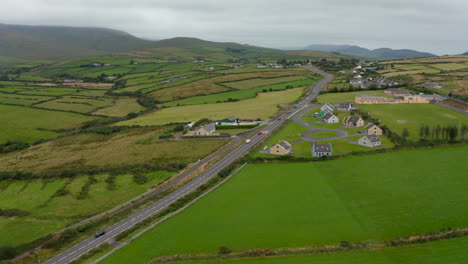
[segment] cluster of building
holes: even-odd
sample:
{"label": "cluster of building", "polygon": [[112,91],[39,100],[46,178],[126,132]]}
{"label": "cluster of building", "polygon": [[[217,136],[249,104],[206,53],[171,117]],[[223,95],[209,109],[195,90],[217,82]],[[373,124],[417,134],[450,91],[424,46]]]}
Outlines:
{"label": "cluster of building", "polygon": [[[434,94],[430,95],[422,94],[411,94],[405,91],[401,89],[392,89],[392,91],[384,91],[388,94],[394,96],[394,98],[390,98],[371,94],[360,94],[355,97],[355,104],[389,104],[410,103],[429,103],[441,101],[446,99],[446,97],[440,95]],[[397,90],[401,90],[403,91],[395,91]]]}
{"label": "cluster of building", "polygon": [[257,125],[261,122],[257,121],[241,121],[237,116],[232,116],[222,120],[205,124],[195,128],[195,122],[191,122],[184,127],[187,131],[186,136],[213,136],[220,135],[216,131],[216,126],[252,126]]}
{"label": "cluster of building", "polygon": [[363,77],[359,75],[354,78],[350,80],[350,83],[354,88],[369,89],[373,86],[377,88],[389,87],[393,87],[401,85],[401,83],[382,77],[378,77],[373,79],[371,78],[361,78]]}
{"label": "cluster of building", "polygon": [[430,81],[423,83],[422,86],[430,88],[440,89],[444,87],[444,85],[439,84],[436,82],[431,82]]}
{"label": "cluster of building", "polygon": [[[339,122],[339,118],[335,115],[334,116],[335,106],[332,104],[324,104],[321,108],[319,113],[315,116],[322,119],[324,123],[337,123]],[[356,109],[353,103],[342,103],[337,105],[337,111],[342,112],[350,112]]]}

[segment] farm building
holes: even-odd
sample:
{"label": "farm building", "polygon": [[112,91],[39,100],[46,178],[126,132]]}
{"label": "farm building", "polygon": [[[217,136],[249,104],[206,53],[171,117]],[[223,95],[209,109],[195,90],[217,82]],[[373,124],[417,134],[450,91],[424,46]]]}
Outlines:
{"label": "farm building", "polygon": [[371,147],[377,147],[381,146],[381,139],[376,135],[366,135],[364,136],[358,140],[358,144],[362,146]]}
{"label": "farm building", "polygon": [[332,147],[331,143],[324,144],[314,143],[312,147],[312,155],[313,157],[332,156]]}
{"label": "farm building", "polygon": [[391,88],[384,90],[384,93],[387,94],[397,96],[409,95],[410,93],[407,91],[403,89],[397,88]]}
{"label": "farm building", "polygon": [[338,106],[338,111],[343,112],[349,112],[355,110],[355,107],[353,103],[340,103]]}
{"label": "farm building", "polygon": [[322,111],[328,112],[331,113],[334,111],[334,106],[331,104],[325,104],[319,109]]}
{"label": "farm building", "polygon": [[389,98],[381,96],[378,96],[370,94],[359,94],[359,95],[355,97],[355,103],[358,104],[397,104],[398,102],[397,100],[393,98]]}
{"label": "farm building", "polygon": [[278,155],[287,155],[291,153],[292,149],[292,148],[291,144],[285,141],[280,141],[279,143],[273,146],[269,149],[269,153],[271,154]]}
{"label": "farm building", "polygon": [[343,122],[345,126],[354,127],[360,127],[364,125],[364,120],[360,117],[349,116],[345,118]]}
{"label": "farm building", "polygon": [[219,121],[218,122],[217,124],[223,126],[239,125],[240,124],[240,120],[239,118],[235,116],[230,116],[232,117],[229,117]]}
{"label": "farm building", "polygon": [[438,89],[443,88],[443,86],[435,82],[428,82],[430,81],[423,83],[422,86],[432,88]]}
{"label": "farm building", "polygon": [[381,135],[383,134],[383,130],[379,127],[376,125],[372,123],[369,123],[365,128],[365,133],[368,135]]}
{"label": "farm building", "polygon": [[400,97],[397,98],[398,101],[402,103],[430,103],[434,101],[441,101],[446,99],[447,98],[436,94],[430,95],[420,94],[418,95],[407,95]]}
{"label": "farm building", "polygon": [[184,126],[184,129],[190,130],[193,129],[193,128],[195,124],[195,122],[191,122],[187,124]]}
{"label": "farm building", "polygon": [[339,121],[338,117],[334,115],[331,113],[326,113],[323,118],[323,121],[326,123],[338,123]]}

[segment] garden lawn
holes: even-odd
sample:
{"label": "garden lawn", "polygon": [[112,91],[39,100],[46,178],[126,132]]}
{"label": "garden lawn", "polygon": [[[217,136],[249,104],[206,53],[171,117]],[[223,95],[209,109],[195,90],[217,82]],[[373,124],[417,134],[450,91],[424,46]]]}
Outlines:
{"label": "garden lawn", "polygon": [[394,131],[401,134],[404,128],[407,128],[409,132],[409,139],[415,140],[419,139],[419,130],[422,125],[427,125],[431,127],[439,125],[443,126],[450,125],[468,125],[468,116],[433,104],[395,104],[393,105],[359,105],[359,108],[364,111],[369,112],[372,116],[381,120],[381,122],[389,127]]}
{"label": "garden lawn", "polygon": [[233,249],[298,247],[307,245],[332,244],[342,241],[379,241],[420,233],[427,233],[449,227],[466,227],[468,220],[466,198],[468,179],[465,174],[467,167],[465,161],[468,145],[459,146],[409,150],[371,155],[357,156],[323,162],[258,164],[249,165],[223,185],[206,196],[186,210],[138,238],[108,258],[102,263],[146,263],[154,257],[165,255],[207,252],[216,252],[221,245]]}
{"label": "garden lawn", "polygon": [[315,132],[310,135],[314,138],[318,138],[318,139],[322,138],[326,138],[336,136],[337,134],[337,132],[333,131],[317,131],[319,132]]}
{"label": "garden lawn", "polygon": [[183,123],[196,121],[204,118],[208,118],[212,120],[220,120],[227,117],[235,115],[242,119],[264,119],[269,117],[275,113],[278,109],[278,104],[289,103],[298,99],[303,92],[303,88],[296,88],[283,91],[259,94],[257,98],[244,100],[239,102],[212,104],[194,105],[177,107],[165,108],[143,116],[138,118],[117,123],[117,125],[138,125],[143,126],[164,124],[178,122]]}
{"label": "garden lawn", "polygon": [[61,134],[56,132],[40,130],[38,129],[51,129],[68,128],[76,126],[83,122],[94,119],[96,118],[73,113],[61,112],[37,109],[18,106],[4,105],[0,105],[0,128],[2,132],[0,134],[0,144],[10,140],[22,140],[28,142],[34,142],[41,139],[46,139],[55,137]]}
{"label": "garden lawn", "polygon": [[[310,264],[314,263],[329,264],[412,264],[416,263],[433,264],[449,263],[452,264],[462,264],[466,263],[466,248],[468,248],[468,237],[461,237],[447,240],[438,241],[422,244],[372,250],[354,250],[346,252],[341,252],[325,254],[289,256],[246,258],[228,260],[218,259],[214,261],[197,261],[198,264],[270,264]],[[174,264],[192,264],[195,262],[174,262]]]}

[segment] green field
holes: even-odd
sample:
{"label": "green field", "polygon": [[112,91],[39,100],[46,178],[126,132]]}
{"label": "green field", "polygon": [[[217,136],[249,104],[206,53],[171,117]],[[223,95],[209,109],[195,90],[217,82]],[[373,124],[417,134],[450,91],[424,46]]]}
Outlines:
{"label": "green field", "polygon": [[207,252],[216,252],[221,245],[235,250],[254,248],[278,248],[337,243],[341,241],[363,241],[374,242],[420,233],[426,233],[446,228],[466,227],[468,220],[466,198],[468,179],[465,175],[466,167],[464,160],[468,145],[463,146],[410,150],[371,155],[357,156],[323,162],[305,163],[253,164],[248,166],[223,185],[183,212],[143,235],[108,258],[103,263],[145,263],[153,257],[165,255]]}
{"label": "green field", "polygon": [[326,138],[335,136],[338,134],[334,131],[317,131],[319,132],[315,132],[310,135],[314,138]]}
{"label": "green field", "polygon": [[[160,171],[146,174],[149,180],[144,184],[137,184],[132,179],[133,175],[117,175],[115,181],[115,189],[109,190],[105,181],[108,175],[101,175],[95,176],[98,182],[92,185],[89,191],[89,197],[85,199],[77,199],[79,192],[89,178],[85,176],[77,177],[70,182],[64,179],[59,179],[52,181],[9,181],[0,192],[0,208],[5,209],[15,208],[31,212],[28,216],[16,218],[0,218],[0,230],[9,230],[8,235],[0,235],[0,245],[15,245],[26,242],[60,229],[71,223],[81,220],[112,208],[144,192],[149,188],[161,182],[175,173]],[[71,192],[67,196],[53,197],[54,193],[64,186]]]}
{"label": "green field", "polygon": [[16,106],[4,105],[0,105],[0,127],[2,131],[0,135],[0,144],[8,140],[22,140],[28,142],[33,142],[42,139],[54,138],[60,134],[52,131],[38,130],[41,129],[50,129],[69,128],[77,125],[82,122],[94,119],[93,117],[86,116],[72,113],[52,111]]}
{"label": "green field", "polygon": [[165,108],[143,116],[141,117],[121,122],[116,125],[138,125],[143,126],[164,124],[178,122],[191,122],[199,120],[203,118],[208,118],[212,120],[220,120],[227,117],[235,115],[242,119],[264,119],[274,114],[278,109],[278,104],[289,103],[295,101],[303,94],[303,88],[296,88],[283,91],[259,94],[257,98],[244,100],[239,102],[212,104],[194,105]]}
{"label": "green field", "polygon": [[444,263],[457,264],[462,264],[466,263],[466,249],[468,246],[468,237],[457,238],[417,245],[412,245],[401,247],[366,250],[355,250],[348,252],[330,253],[310,255],[288,256],[266,257],[256,257],[228,260],[218,259],[214,261],[202,261],[172,262],[176,264],[217,264],[219,263],[226,264],[313,264],[317,263],[324,264],[412,264],[416,263],[433,264],[440,264]]}
{"label": "green field", "polygon": [[431,127],[439,125],[443,126],[450,125],[454,125],[458,126],[463,124],[468,125],[468,116],[462,114],[433,104],[396,104],[394,105],[359,105],[359,108],[370,113],[374,117],[380,119],[382,123],[386,125],[398,133],[400,133],[406,128],[409,132],[409,139],[415,140],[419,139],[419,130],[422,125],[427,125]]}

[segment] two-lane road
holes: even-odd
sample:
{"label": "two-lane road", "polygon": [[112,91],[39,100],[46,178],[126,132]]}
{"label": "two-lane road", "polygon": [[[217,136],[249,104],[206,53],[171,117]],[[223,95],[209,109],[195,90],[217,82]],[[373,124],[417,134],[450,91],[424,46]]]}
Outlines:
{"label": "two-lane road", "polygon": [[[249,152],[253,148],[263,139],[264,135],[255,135],[249,139],[251,140],[249,144],[241,144],[216,162],[199,176],[193,179],[181,187],[177,189],[165,197],[155,202],[138,212],[133,214],[108,228],[105,235],[99,238],[91,237],[83,241],[61,253],[44,263],[53,264],[65,264],[77,259],[77,258],[102,244],[113,240],[115,236],[127,230],[136,224],[147,218],[157,214],[179,199],[192,192],[216,176],[221,170]],[[331,75],[311,67],[306,68],[321,75],[325,78],[314,85],[307,95],[294,107],[294,113],[286,113],[274,120],[263,129],[264,130],[272,132],[279,128],[284,121],[290,118],[299,110],[306,106],[309,102],[317,97],[321,89],[329,82],[334,79]]]}

